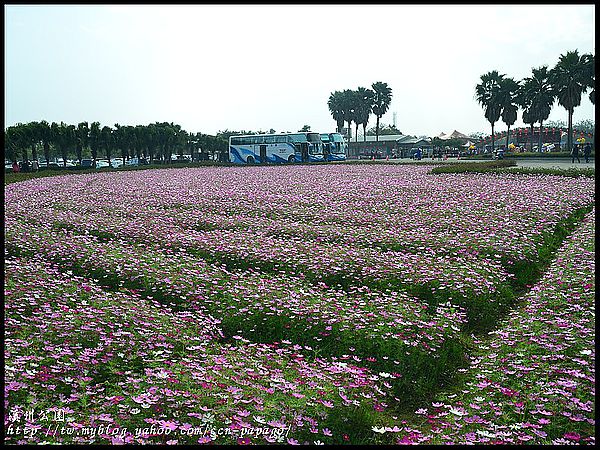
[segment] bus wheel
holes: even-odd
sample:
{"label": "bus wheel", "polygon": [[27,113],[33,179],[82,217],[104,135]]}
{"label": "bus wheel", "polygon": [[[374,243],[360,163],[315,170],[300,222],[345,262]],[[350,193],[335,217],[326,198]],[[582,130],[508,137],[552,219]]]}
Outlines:
{"label": "bus wheel", "polygon": [[250,156],[247,159],[247,163],[250,164],[254,164],[255,160],[254,161],[254,157]]}
{"label": "bus wheel", "polygon": [[288,162],[291,163],[295,162],[295,157],[294,155],[290,155],[288,159]]}

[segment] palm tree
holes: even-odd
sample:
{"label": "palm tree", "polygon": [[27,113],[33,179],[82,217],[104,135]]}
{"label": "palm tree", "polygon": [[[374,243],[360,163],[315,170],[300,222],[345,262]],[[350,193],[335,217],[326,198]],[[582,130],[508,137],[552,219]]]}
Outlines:
{"label": "palm tree", "polygon": [[506,149],[508,149],[510,134],[510,126],[516,122],[517,116],[520,91],[519,88],[519,83],[512,78],[503,78],[501,84],[501,90],[500,94],[502,107],[501,119],[508,127],[506,141]]}
{"label": "palm tree", "polygon": [[573,127],[572,120],[574,108],[580,105],[582,94],[589,88],[589,57],[584,55],[580,56],[577,49],[560,55],[559,60],[555,67],[551,70],[549,76],[550,82],[555,92],[559,104],[567,110],[568,114],[568,126],[567,147],[569,151],[572,149],[572,131]]}
{"label": "palm tree", "polygon": [[542,67],[532,69],[532,76],[524,79],[524,84],[526,91],[525,95],[530,99],[532,112],[532,118],[540,122],[540,130],[539,135],[538,150],[541,150],[542,144],[542,132],[543,122],[549,117],[552,106],[555,100],[555,96],[553,88],[549,80],[549,72],[547,66],[540,66]]}
{"label": "palm tree", "polygon": [[341,91],[335,91],[331,93],[328,102],[328,107],[331,113],[333,118],[336,122],[336,131],[341,133],[343,128],[344,123],[343,108],[342,109],[343,104],[342,102],[343,100]]}
{"label": "palm tree", "polygon": [[[362,87],[358,87],[357,91],[357,100],[358,104],[355,113],[357,129],[360,123],[363,127],[363,139],[366,143],[366,127],[368,123],[372,108],[374,93],[373,91],[367,88]],[[358,133],[356,130],[356,136]]]}
{"label": "palm tree", "polygon": [[533,151],[533,139],[534,125],[537,119],[533,105],[533,100],[535,91],[534,86],[534,81],[530,78],[524,78],[520,84],[519,105],[523,110],[522,119],[525,124],[529,124],[531,132],[530,137],[530,151]]}
{"label": "palm tree", "polygon": [[376,115],[376,140],[378,143],[379,131],[379,125],[380,119],[387,111],[391,102],[392,96],[392,90],[386,83],[382,82],[374,82],[371,87],[374,93],[373,98],[373,103],[371,108],[372,112]]}
{"label": "palm tree", "polygon": [[589,96],[590,102],[595,105],[595,79],[594,62],[595,58],[593,54],[583,54],[582,58],[584,62],[585,72],[585,76],[587,83],[587,87],[591,89]]}
{"label": "palm tree", "polygon": [[537,119],[533,113],[533,110],[530,108],[523,110],[522,118],[523,122],[530,125],[530,151],[533,152],[533,141],[534,125],[537,120]]}
{"label": "palm tree", "polygon": [[502,105],[500,95],[502,81],[505,75],[497,73],[499,72],[495,70],[481,76],[481,83],[476,86],[476,99],[484,108],[485,117],[491,125],[492,131],[492,151],[494,151],[495,142],[494,127],[495,122],[499,120],[502,110]]}
{"label": "palm tree", "polygon": [[351,124],[355,117],[355,110],[357,105],[356,98],[356,92],[350,89],[345,89],[347,90],[342,91],[341,100],[342,115],[344,119],[344,122],[348,122],[348,143],[351,139]]}

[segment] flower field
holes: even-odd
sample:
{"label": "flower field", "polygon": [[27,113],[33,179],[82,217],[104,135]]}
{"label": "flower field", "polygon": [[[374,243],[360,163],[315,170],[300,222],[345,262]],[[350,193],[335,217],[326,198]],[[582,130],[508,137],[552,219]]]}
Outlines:
{"label": "flower field", "polygon": [[5,443],[218,443],[534,443],[593,442],[594,350],[594,179],[500,174],[428,174],[428,167],[385,164],[172,169],[50,177],[5,186]]}

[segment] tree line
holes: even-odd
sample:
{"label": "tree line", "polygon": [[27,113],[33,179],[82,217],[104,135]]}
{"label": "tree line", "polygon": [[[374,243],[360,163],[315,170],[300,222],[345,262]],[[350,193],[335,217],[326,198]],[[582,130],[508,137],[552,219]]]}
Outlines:
{"label": "tree line", "polygon": [[146,159],[151,164],[170,164],[172,154],[191,154],[193,159],[206,159],[225,154],[228,149],[227,139],[222,136],[214,136],[201,133],[191,133],[182,129],[180,125],[166,122],[132,126],[128,125],[101,126],[100,122],[82,122],[77,125],[62,123],[42,121],[37,122],[21,123],[8,127],[5,131],[4,159],[15,162],[20,158],[24,161],[29,161],[29,150],[32,160],[37,160],[39,153],[43,154],[47,167],[52,158],[60,156],[64,167],[66,167],[68,157],[74,157],[81,165],[81,160],[89,154],[94,161],[103,157],[109,161],[114,158],[122,158],[124,163],[130,158]]}
{"label": "tree line", "polygon": [[[595,85],[594,54],[580,54],[575,50],[560,55],[558,62],[551,70],[547,65],[532,69],[532,75],[521,80],[516,80],[494,70],[480,76],[480,83],[476,85],[475,91],[476,99],[484,109],[484,114],[492,128],[492,148],[494,148],[494,125],[500,118],[508,126],[506,147],[508,147],[510,128],[516,121],[519,109],[523,109],[522,116],[523,122],[530,125],[532,137],[534,124],[539,122],[541,130],[544,121],[548,118],[555,101],[568,111],[568,125],[567,148],[571,151],[573,142],[573,114],[575,107],[580,106],[582,96],[589,89],[589,100],[595,105]],[[542,133],[540,133],[538,148],[542,147]]]}
{"label": "tree line", "polygon": [[379,135],[379,125],[380,119],[387,111],[391,102],[392,96],[392,90],[387,83],[381,82],[376,82],[371,85],[371,89],[362,87],[358,87],[356,90],[346,89],[342,91],[335,91],[331,93],[327,103],[331,114],[337,125],[337,131],[341,133],[345,123],[348,123],[348,135],[347,140],[350,141],[350,133],[352,121],[355,123],[356,130],[355,135],[357,141],[358,129],[359,125],[363,125],[363,134],[365,142],[366,140],[366,128],[371,114],[376,115],[376,125],[375,129],[376,141],[378,141]]}

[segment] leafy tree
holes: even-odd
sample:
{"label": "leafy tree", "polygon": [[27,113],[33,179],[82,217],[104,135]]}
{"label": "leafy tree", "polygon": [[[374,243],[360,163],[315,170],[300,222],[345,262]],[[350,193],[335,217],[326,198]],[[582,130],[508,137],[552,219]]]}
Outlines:
{"label": "leafy tree", "polygon": [[[117,123],[115,123],[113,132],[112,132],[114,148],[118,151],[120,150],[122,156],[124,161],[123,153],[125,148],[125,131],[124,127]],[[109,163],[112,168],[112,163],[109,159]]]}
{"label": "leafy tree", "polygon": [[101,148],[102,143],[102,139],[100,127],[100,122],[92,122],[89,132],[89,144],[92,158],[93,162],[93,167],[95,167],[96,161],[98,157],[98,152]]}
{"label": "leafy tree", "polygon": [[[379,123],[379,136],[390,135],[398,135],[403,133],[397,128],[393,125],[388,125],[384,123]],[[377,127],[375,126],[366,131],[367,136],[373,136],[377,135]]]}
{"label": "leafy tree", "polygon": [[40,123],[40,135],[42,142],[45,160],[46,160],[46,166],[49,167],[50,155],[50,144],[52,140],[50,124],[47,121],[43,120]]}
{"label": "leafy tree", "polygon": [[53,121],[51,125],[51,130],[53,142],[58,149],[63,160],[63,164],[66,168],[67,155],[69,142],[68,141],[68,133],[66,123],[65,125],[63,121],[59,124]]}
{"label": "leafy tree", "polygon": [[81,164],[82,156],[82,152],[83,148],[87,148],[89,144],[89,135],[90,131],[89,127],[88,122],[82,122],[78,124],[76,131],[76,136],[77,141],[76,150],[76,156],[80,166]]}
{"label": "leafy tree", "polygon": [[484,114],[491,126],[492,130],[492,151],[495,147],[495,141],[494,126],[495,122],[499,120],[502,112],[501,85],[503,79],[505,75],[497,73],[499,72],[495,70],[487,73],[481,76],[481,81],[476,87],[476,99],[481,104],[484,109]]}
{"label": "leafy tree", "polygon": [[586,119],[582,120],[581,120],[574,124],[574,128],[590,134],[595,134],[595,124],[594,120]]}
{"label": "leafy tree", "polygon": [[546,124],[547,127],[558,128],[567,128],[567,123],[561,120],[553,120],[546,122]]}
{"label": "leafy tree", "polygon": [[100,138],[101,146],[105,152],[106,159],[110,162],[112,154],[113,144],[114,146],[113,135],[113,129],[108,126],[104,126],[101,130]]}
{"label": "leafy tree", "polygon": [[123,137],[124,139],[123,146],[121,149],[121,156],[123,160],[123,166],[129,158],[134,156],[135,148],[137,144],[136,140],[137,138],[134,126],[128,125],[123,127]]}
{"label": "leafy tree", "polygon": [[19,123],[9,127],[5,131],[5,158],[10,159],[13,163],[17,162],[18,158],[18,154],[20,150],[26,153],[25,136],[23,124]]}
{"label": "leafy tree", "polygon": [[142,125],[136,125],[134,129],[135,139],[135,156],[137,157],[138,161],[142,158],[142,154],[144,150],[145,146],[144,136],[146,132],[146,127]]}
{"label": "leafy tree", "polygon": [[310,125],[305,125],[299,130],[297,131],[301,132],[309,132],[311,127]]}
{"label": "leafy tree", "polygon": [[580,56],[576,49],[560,55],[559,60],[555,67],[551,70],[549,76],[550,82],[555,92],[559,104],[567,110],[568,114],[568,124],[567,147],[570,151],[572,147],[573,134],[572,136],[573,127],[572,118],[575,107],[579,106],[581,102],[581,98],[588,88],[590,83],[589,79],[590,73],[589,62],[591,58],[585,55]]}
{"label": "leafy tree", "polygon": [[379,133],[379,125],[380,119],[387,111],[391,102],[392,96],[392,90],[387,83],[381,82],[374,82],[371,87],[374,93],[373,98],[373,103],[371,108],[372,112],[376,115],[376,141],[378,141]]}
{"label": "leafy tree", "polygon": [[64,124],[65,130],[65,135],[64,137],[66,141],[65,143],[66,151],[63,155],[63,165],[66,169],[67,159],[70,152],[76,152],[77,140],[77,133],[75,125],[68,124]]}

